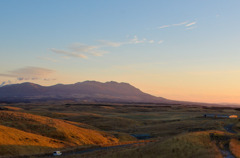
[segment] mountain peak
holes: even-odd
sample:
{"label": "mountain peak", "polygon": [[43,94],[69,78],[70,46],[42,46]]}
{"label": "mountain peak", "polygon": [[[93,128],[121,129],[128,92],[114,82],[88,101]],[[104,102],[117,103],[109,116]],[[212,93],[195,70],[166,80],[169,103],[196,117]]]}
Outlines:
{"label": "mountain peak", "polygon": [[39,85],[31,82],[25,82],[23,83],[19,83],[22,85],[27,85],[34,86]]}
{"label": "mountain peak", "polygon": [[52,86],[46,87],[33,83],[27,82],[20,84],[16,84],[5,87],[0,87],[0,102],[2,98],[12,98],[13,96],[16,98],[30,98],[34,100],[35,98],[39,100],[43,99],[52,100],[50,99],[59,100],[63,100],[67,99],[73,100],[77,100],[81,101],[82,100],[110,102],[157,102],[166,101],[166,99],[152,96],[143,92],[137,88],[133,86],[128,83],[111,81],[103,83],[96,81],[83,81],[85,82],[80,82],[73,84],[63,85],[65,84],[59,84]]}

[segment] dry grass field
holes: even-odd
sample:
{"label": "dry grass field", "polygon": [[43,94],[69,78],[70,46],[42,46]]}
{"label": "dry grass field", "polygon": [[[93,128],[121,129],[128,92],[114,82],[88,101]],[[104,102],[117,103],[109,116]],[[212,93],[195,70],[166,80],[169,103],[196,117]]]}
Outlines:
{"label": "dry grass field", "polygon": [[210,140],[209,133],[207,132],[195,132],[191,133],[183,134],[165,140],[150,144],[145,146],[135,147],[121,151],[121,152],[111,151],[103,153],[98,153],[85,155],[85,157],[90,157],[113,158],[127,158],[125,157],[137,158],[141,157],[146,158],[183,158],[181,157],[188,158],[193,158],[191,157],[198,158],[202,157],[207,158],[214,158],[212,157],[220,158],[222,157],[220,152],[217,147],[215,143]]}
{"label": "dry grass field", "polygon": [[79,146],[87,144],[98,145],[109,144],[113,144],[118,143],[118,139],[112,135],[108,133],[102,131],[98,131],[91,129],[80,127],[83,126],[88,126],[80,123],[73,122],[35,115],[24,112],[8,111],[0,111],[0,148],[0,155],[14,155],[35,154],[54,150],[48,150],[51,148],[68,148],[72,146]]}
{"label": "dry grass field", "polygon": [[232,152],[236,157],[236,158],[240,158],[240,141],[235,139],[231,139],[230,144],[230,149]]}
{"label": "dry grass field", "polygon": [[34,154],[41,153],[49,151],[52,148],[61,148],[65,147],[70,146],[70,143],[58,140],[57,139],[53,139],[39,135],[26,132],[16,129],[13,128],[0,125],[0,154],[3,155],[15,155]]}
{"label": "dry grass field", "polygon": [[[5,149],[4,144],[0,145],[4,150],[0,150],[1,155],[9,155],[10,152],[4,154],[6,148],[12,151],[12,155],[34,154],[53,151],[59,148],[63,148],[60,150],[69,150],[69,145],[80,148],[84,145],[89,144],[96,145],[126,143],[138,140],[131,134],[146,134],[151,136],[150,140],[155,141],[144,145],[136,145],[103,151],[99,151],[82,154],[74,154],[63,157],[119,157],[161,157],[166,158],[189,157],[225,157],[220,150],[225,150],[224,146],[228,145],[229,151],[237,157],[239,157],[239,143],[240,123],[238,119],[203,118],[203,114],[235,114],[240,116],[240,110],[232,108],[222,108],[199,106],[171,105],[156,105],[130,104],[126,105],[122,104],[68,104],[46,103],[22,104],[14,104],[5,106],[7,110],[0,110],[0,125],[5,128],[15,130],[13,133],[23,132],[28,138],[21,141],[13,141],[9,138],[13,143],[9,144],[5,142]],[[234,125],[232,129],[238,133],[232,134],[226,131],[225,126],[230,124]],[[35,142],[27,142],[28,139],[32,141],[32,137],[36,137],[36,140],[42,138],[42,147]],[[214,139],[210,137],[210,133],[215,133]],[[51,140],[55,140],[55,144],[48,143]],[[32,133],[31,137],[27,135]]]}
{"label": "dry grass field", "polygon": [[23,131],[37,134],[42,135],[47,137],[64,141],[66,141],[73,144],[73,145],[94,144],[103,144],[114,143],[118,142],[118,140],[112,136],[107,134],[103,132],[99,132],[94,130],[82,128],[71,124],[61,120],[45,117],[19,112],[5,111],[1,111],[0,114],[1,124],[6,126],[15,128]]}

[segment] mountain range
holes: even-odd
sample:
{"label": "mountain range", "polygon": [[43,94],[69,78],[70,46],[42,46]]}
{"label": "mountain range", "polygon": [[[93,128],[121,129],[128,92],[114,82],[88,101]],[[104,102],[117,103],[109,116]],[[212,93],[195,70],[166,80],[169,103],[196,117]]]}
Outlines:
{"label": "mountain range", "polygon": [[36,101],[57,100],[72,100],[77,101],[100,102],[140,102],[159,103],[171,101],[161,97],[157,97],[143,92],[137,88],[127,83],[120,83],[112,81],[104,83],[95,81],[83,81],[85,82],[80,82],[73,84],[69,84],[65,85],[63,84],[59,84],[51,86],[43,86],[36,84],[28,82],[19,84],[5,85],[7,86],[0,87],[0,102],[9,101]]}

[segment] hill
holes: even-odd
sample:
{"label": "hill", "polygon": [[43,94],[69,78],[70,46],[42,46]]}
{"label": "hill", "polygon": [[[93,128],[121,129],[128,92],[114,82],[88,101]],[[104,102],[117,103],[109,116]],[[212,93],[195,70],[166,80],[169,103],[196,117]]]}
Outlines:
{"label": "hill", "polygon": [[92,144],[96,145],[97,144],[109,144],[118,142],[118,140],[112,136],[106,133],[85,128],[79,127],[81,124],[72,123],[69,121],[54,119],[42,116],[34,115],[20,112],[4,111],[0,111],[0,124],[9,127],[17,129],[26,132],[46,137],[53,139],[59,140],[73,146],[77,145]]}
{"label": "hill", "polygon": [[9,127],[4,126],[0,124],[0,155],[15,155],[32,154],[36,154],[49,151],[52,148],[62,148],[70,145],[69,143],[54,139],[43,136],[36,134],[34,134]]}
{"label": "hill", "polygon": [[[200,132],[186,133],[164,140],[151,143],[148,144],[144,146],[138,146],[130,148],[123,149],[118,151],[119,150],[117,150],[102,151],[102,153],[98,152],[87,154],[81,157],[89,157],[110,158],[125,158],[129,157],[134,158],[140,158],[138,157],[145,158],[183,158],[181,157],[188,158],[222,158],[221,152],[220,151],[216,143],[216,142],[210,140],[209,132],[212,132],[219,135],[224,135],[225,133],[217,131],[203,131],[205,132]],[[78,155],[74,155],[76,156],[71,156],[71,158],[77,158],[80,156]],[[64,157],[68,158],[68,156]]]}
{"label": "hill", "polygon": [[4,102],[5,101],[31,101],[35,100],[35,101],[58,100],[73,100],[80,101],[103,102],[150,102],[154,103],[165,102],[169,102],[169,100],[160,97],[156,97],[149,94],[145,93],[131,85],[127,83],[118,83],[113,81],[104,83],[99,82],[95,81],[84,81],[86,82],[81,82],[73,84],[63,85],[65,84],[59,84],[52,86],[47,87],[32,83],[27,83],[7,85],[0,88],[0,101]]}

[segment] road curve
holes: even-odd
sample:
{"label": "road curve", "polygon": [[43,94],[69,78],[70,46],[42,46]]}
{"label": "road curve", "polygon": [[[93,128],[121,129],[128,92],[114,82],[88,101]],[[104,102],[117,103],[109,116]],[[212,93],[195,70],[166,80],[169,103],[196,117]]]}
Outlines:
{"label": "road curve", "polygon": [[64,153],[61,155],[66,156],[78,154],[82,154],[96,151],[100,151],[112,149],[117,148],[119,148],[131,146],[139,144],[145,144],[145,142],[140,142],[138,143],[126,144],[122,145],[110,146],[106,147],[102,147],[90,149],[79,151]]}
{"label": "road curve", "polygon": [[[139,144],[145,144],[150,142],[138,142],[136,143],[127,144],[119,145],[112,146],[102,147],[98,147],[84,150],[74,151],[70,151],[62,152],[62,156],[68,156],[78,154],[91,153],[89,152],[100,151],[107,150],[117,148],[127,147]],[[26,156],[10,157],[13,158],[26,158],[37,157],[39,158],[43,157],[41,158],[52,157],[57,157],[52,155],[54,154],[38,154],[36,155]]]}
{"label": "road curve", "polygon": [[235,134],[238,133],[232,129],[234,125],[235,124],[231,124],[224,126],[224,128],[227,132]]}

